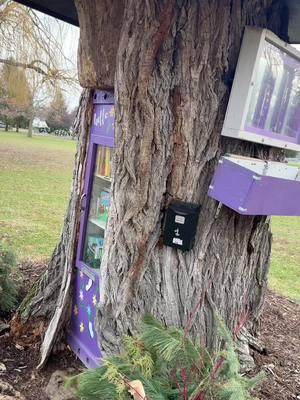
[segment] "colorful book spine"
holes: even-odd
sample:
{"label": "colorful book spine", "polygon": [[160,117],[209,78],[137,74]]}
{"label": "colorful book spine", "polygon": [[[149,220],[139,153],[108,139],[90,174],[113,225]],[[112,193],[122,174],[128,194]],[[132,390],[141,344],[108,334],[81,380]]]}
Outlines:
{"label": "colorful book spine", "polygon": [[101,176],[110,177],[111,175],[111,149],[102,146],[98,148],[97,158],[96,167],[96,173]]}
{"label": "colorful book spine", "polygon": [[111,149],[107,148],[105,150],[105,175],[106,177],[110,177],[110,150]]}

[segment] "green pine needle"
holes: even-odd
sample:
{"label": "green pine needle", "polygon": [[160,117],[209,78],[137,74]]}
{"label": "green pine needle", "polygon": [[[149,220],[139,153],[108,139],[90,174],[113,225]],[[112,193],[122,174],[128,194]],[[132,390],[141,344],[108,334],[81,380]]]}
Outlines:
{"label": "green pine needle", "polygon": [[0,243],[0,312],[11,312],[16,305],[17,297],[17,289],[14,283],[11,278],[11,274],[13,269],[16,265],[15,255],[10,251],[3,248]]}
{"label": "green pine needle", "polygon": [[[166,327],[150,315],[146,315],[142,323],[140,336],[132,337],[124,336],[124,350],[120,355],[108,357],[100,368],[88,370],[69,380],[68,384],[76,389],[80,400],[93,400],[98,398],[102,400],[128,400],[133,398],[128,391],[129,387],[128,383],[133,380],[141,380],[148,400],[181,400],[185,398],[192,400],[199,398],[199,394],[205,394],[205,400],[252,400],[250,390],[264,377],[261,373],[250,379],[241,375],[239,361],[235,348],[235,344],[229,331],[219,315],[216,315],[219,335],[225,342],[224,351],[212,357],[207,350],[195,345],[191,338],[187,337],[182,329],[171,327]],[[220,357],[224,360],[216,374],[213,373],[216,362]]]}

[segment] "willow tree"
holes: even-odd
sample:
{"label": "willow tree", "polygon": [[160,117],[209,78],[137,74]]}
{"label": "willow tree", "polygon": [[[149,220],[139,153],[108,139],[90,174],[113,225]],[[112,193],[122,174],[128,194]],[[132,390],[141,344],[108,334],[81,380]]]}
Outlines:
{"label": "willow tree", "polygon": [[26,70],[30,70],[42,75],[45,81],[54,83],[58,80],[62,80],[68,83],[73,83],[75,77],[67,66],[71,61],[67,59],[63,52],[63,42],[68,28],[64,28],[60,22],[46,17],[42,18],[33,10],[14,1],[10,0],[0,0],[0,62]]}
{"label": "willow tree", "polygon": [[[266,290],[271,246],[271,237],[268,218],[258,216],[241,216],[206,196],[219,155],[229,152],[268,159],[280,159],[280,151],[257,144],[222,138],[220,134],[245,25],[265,26],[286,39],[286,13],[282,2],[278,0],[130,0],[118,1],[76,0],[81,32],[79,50],[79,73],[81,85],[87,89],[82,98],[77,126],[80,133],[70,201],[60,241],[55,250],[47,271],[21,307],[19,318],[33,322],[35,316],[50,322],[43,345],[43,362],[69,316],[71,271],[74,264],[80,210],[79,201],[82,191],[91,112],[91,94],[94,89],[112,89],[115,95],[115,132],[116,146],[113,161],[113,177],[111,193],[111,206],[107,229],[105,253],[101,268],[100,303],[96,322],[101,348],[107,353],[118,351],[121,335],[134,332],[144,311],[150,312],[167,324],[185,326],[197,301],[203,295],[204,301],[201,311],[195,317],[193,329],[210,348],[216,345],[213,311],[217,307],[231,329],[235,325],[244,308],[248,307],[253,323],[259,320]],[[202,205],[194,248],[187,253],[163,245],[161,240],[164,211],[170,199],[178,199]]]}
{"label": "willow tree", "polygon": [[6,130],[8,130],[8,124],[9,120],[14,120],[16,123],[16,127],[18,131],[18,123],[21,117],[25,117],[32,104],[32,93],[24,70],[4,63],[0,68],[0,113],[6,124]]}
{"label": "willow tree", "polygon": [[[27,116],[29,120],[29,125],[28,136],[32,137],[32,124],[35,114],[45,100],[45,93],[49,93],[53,91],[53,87],[60,85],[75,85],[76,77],[70,67],[71,61],[64,55],[62,47],[68,29],[59,22],[45,17],[41,18],[34,10],[19,4],[11,0],[0,0],[0,64],[13,68],[17,71],[24,71],[26,80],[30,87],[31,95],[31,105],[27,107]],[[15,90],[18,90],[18,79],[15,83]]]}

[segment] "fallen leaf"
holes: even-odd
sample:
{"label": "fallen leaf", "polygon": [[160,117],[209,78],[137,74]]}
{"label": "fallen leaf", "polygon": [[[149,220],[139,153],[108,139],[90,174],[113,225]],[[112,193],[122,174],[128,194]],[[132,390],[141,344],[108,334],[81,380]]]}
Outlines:
{"label": "fallen leaf", "polygon": [[146,396],[142,382],[139,380],[134,380],[129,382],[128,383],[129,388],[128,392],[133,396],[134,400],[140,400],[145,399]]}

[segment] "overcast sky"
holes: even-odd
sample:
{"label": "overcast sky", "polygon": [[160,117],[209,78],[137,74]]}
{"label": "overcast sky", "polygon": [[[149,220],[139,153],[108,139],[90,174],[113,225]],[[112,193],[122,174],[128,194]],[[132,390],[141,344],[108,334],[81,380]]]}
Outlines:
{"label": "overcast sky", "polygon": [[[62,69],[70,70],[77,75],[77,53],[79,37],[79,28],[70,24],[58,20],[52,17],[39,12],[36,12],[41,20],[47,23],[47,25],[51,27],[51,34],[56,38],[57,42],[62,44],[62,50],[65,57],[66,58],[61,66]],[[73,110],[78,104],[81,91],[79,84],[71,87],[63,83],[62,87],[64,94],[65,99],[68,106],[69,111]],[[51,99],[47,100],[51,102]]]}
{"label": "overcast sky", "polygon": [[[62,33],[63,35],[62,39],[63,41],[63,51],[66,57],[72,61],[67,67],[71,69],[77,74],[77,53],[79,37],[79,28],[64,22],[60,21],[60,23],[63,27]],[[79,84],[78,83],[78,88],[74,87],[70,88],[66,86],[64,87],[66,91],[65,94],[65,98],[67,102],[68,106],[70,110],[74,109],[78,104],[79,99],[81,91]]]}

